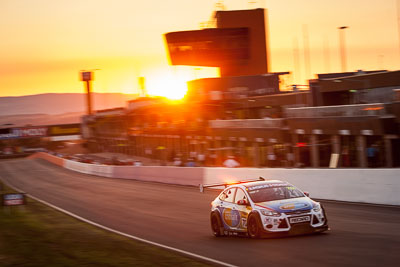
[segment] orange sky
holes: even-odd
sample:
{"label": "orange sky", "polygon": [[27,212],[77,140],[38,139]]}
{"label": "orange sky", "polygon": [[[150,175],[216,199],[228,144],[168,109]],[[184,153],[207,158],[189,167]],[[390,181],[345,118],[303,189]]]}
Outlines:
{"label": "orange sky", "polygon": [[[97,69],[93,89],[98,92],[111,92],[138,93],[137,78],[145,75],[149,91],[156,95],[171,90],[174,82],[204,77],[217,74],[215,69],[169,66],[162,34],[173,31],[198,29],[201,23],[210,19],[216,0],[148,0],[144,1],[126,0],[0,0],[0,7],[0,83],[0,96],[13,96],[44,93],[83,92],[83,85],[79,80],[78,71],[85,69]],[[268,8],[269,16],[271,71],[289,71],[294,72],[289,82],[304,83],[305,76],[303,50],[303,24],[308,26],[311,63],[311,74],[340,71],[340,62],[338,44],[338,26],[350,26],[345,32],[346,39],[348,70],[365,69],[399,69],[400,62],[396,6],[396,0],[337,0],[333,1],[321,0],[265,0],[251,5],[249,1],[225,0],[226,9],[241,9],[263,7]],[[299,47],[300,64],[295,67],[293,52],[295,39]]]}

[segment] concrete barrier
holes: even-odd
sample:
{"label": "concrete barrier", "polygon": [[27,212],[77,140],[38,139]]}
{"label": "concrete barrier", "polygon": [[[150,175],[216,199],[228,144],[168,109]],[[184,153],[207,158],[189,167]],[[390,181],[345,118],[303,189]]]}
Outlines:
{"label": "concrete barrier", "polygon": [[52,163],[59,166],[63,167],[64,165],[64,159],[44,152],[38,152],[36,153],[31,155],[27,158],[33,158],[31,159],[39,158],[43,159]]}
{"label": "concrete barrier", "polygon": [[113,178],[113,166],[105,165],[99,165],[83,163],[70,160],[64,160],[64,167],[67,169],[82,173],[107,177]]}
{"label": "concrete barrier", "polygon": [[32,158],[41,158],[53,163],[71,170],[83,173],[113,178],[132,179],[173,184],[197,186],[200,184],[210,184],[219,183],[257,178],[261,176],[267,179],[277,179],[286,181],[305,191],[308,191],[312,197],[321,199],[368,203],[392,205],[400,205],[400,168],[386,169],[291,169],[269,168],[202,168],[155,166],[117,166],[86,164],[69,160],[65,160],[49,154],[40,152],[29,157]]}
{"label": "concrete barrier", "polygon": [[261,176],[267,179],[276,179],[286,181],[305,191],[308,191],[312,197],[321,199],[368,203],[392,205],[400,205],[400,173],[400,169],[274,169],[242,168],[229,169],[227,168],[205,168],[204,184],[209,184],[258,178]]}
{"label": "concrete barrier", "polygon": [[90,174],[95,175],[107,177],[111,178],[115,178],[113,174],[113,166],[105,165],[93,165],[92,163],[90,170]]}
{"label": "concrete barrier", "polygon": [[203,182],[204,172],[204,168],[180,167],[156,166],[142,166],[138,167],[130,166],[113,166],[113,177],[116,178],[134,179],[138,180],[147,181],[159,182],[172,184],[187,185],[197,186]]}
{"label": "concrete barrier", "polygon": [[78,162],[70,160],[65,160],[64,163],[64,168],[78,172],[87,174],[91,174],[90,169],[90,165],[85,163]]}
{"label": "concrete barrier", "polygon": [[112,178],[133,179],[144,181],[161,182],[171,184],[188,185],[197,186],[203,182],[204,172],[204,168],[188,168],[160,166],[142,166],[138,167],[132,166],[119,166],[101,165],[89,164],[68,160],[64,160],[64,167],[67,169],[82,173]]}

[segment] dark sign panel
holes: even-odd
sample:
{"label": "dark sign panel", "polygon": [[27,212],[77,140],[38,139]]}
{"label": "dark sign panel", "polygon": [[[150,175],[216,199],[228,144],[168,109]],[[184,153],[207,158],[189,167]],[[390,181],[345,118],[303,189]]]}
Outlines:
{"label": "dark sign panel", "polygon": [[91,81],[92,79],[92,72],[81,72],[81,81]]}
{"label": "dark sign panel", "polygon": [[165,35],[171,62],[172,65],[181,65],[204,66],[217,67],[229,64],[238,64],[249,59],[249,32],[248,28],[228,28],[222,29],[208,29],[192,31],[172,32]]}
{"label": "dark sign panel", "polygon": [[0,135],[3,135],[10,134],[11,130],[11,128],[0,128]]}
{"label": "dark sign panel", "polygon": [[81,133],[80,124],[66,124],[64,125],[58,125],[50,126],[49,128],[48,135],[51,136],[55,136],[74,135],[78,135]]}
{"label": "dark sign panel", "polygon": [[9,139],[18,138],[18,135],[15,133],[14,133],[12,128],[2,128],[4,129],[0,129],[0,140],[5,139]]}
{"label": "dark sign panel", "polygon": [[19,193],[14,193],[12,194],[3,194],[2,203],[3,201],[3,206],[10,206],[25,205],[26,203],[26,201],[25,194]]}

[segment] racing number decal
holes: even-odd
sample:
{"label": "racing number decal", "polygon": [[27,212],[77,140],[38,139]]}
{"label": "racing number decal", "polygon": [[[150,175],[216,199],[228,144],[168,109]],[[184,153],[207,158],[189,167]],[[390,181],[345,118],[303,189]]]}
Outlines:
{"label": "racing number decal", "polygon": [[240,228],[243,229],[247,229],[247,218],[249,213],[247,209],[245,211],[241,210],[240,213],[241,217],[240,222]]}
{"label": "racing number decal", "polygon": [[247,228],[247,218],[241,218],[241,224],[242,228]]}

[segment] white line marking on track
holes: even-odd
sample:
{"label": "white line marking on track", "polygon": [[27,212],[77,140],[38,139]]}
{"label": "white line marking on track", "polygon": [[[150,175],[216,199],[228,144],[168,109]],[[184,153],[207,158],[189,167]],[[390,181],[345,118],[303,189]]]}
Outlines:
{"label": "white line marking on track", "polygon": [[[52,208],[64,213],[77,219],[103,229],[123,236],[142,242],[159,247],[176,252],[194,258],[223,266],[232,267],[236,267],[238,266],[223,262],[203,256],[193,253],[172,247],[158,243],[138,237],[124,233],[119,231],[102,225],[86,219],[56,206],[29,194],[26,194],[27,196]],[[21,192],[25,192],[13,186],[8,183],[3,181],[6,185],[12,188],[16,191]]]}

